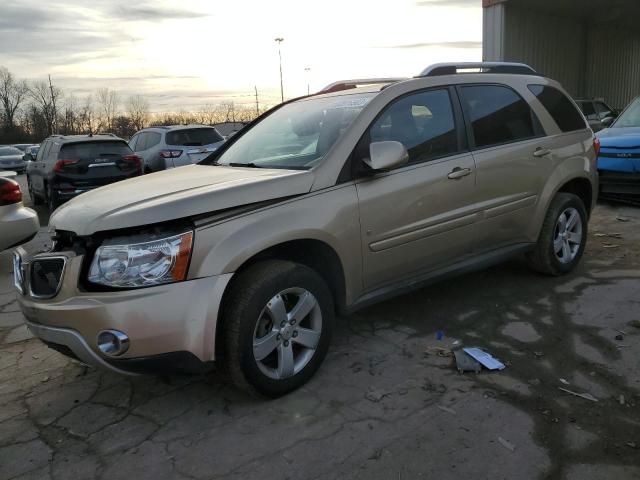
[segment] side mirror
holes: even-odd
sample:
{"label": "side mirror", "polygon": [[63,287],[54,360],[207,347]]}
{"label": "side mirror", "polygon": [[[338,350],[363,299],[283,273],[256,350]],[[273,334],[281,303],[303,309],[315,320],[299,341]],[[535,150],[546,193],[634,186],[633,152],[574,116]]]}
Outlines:
{"label": "side mirror", "polygon": [[613,123],[615,119],[612,117],[605,117],[601,122],[602,126],[605,127],[610,127]]}
{"label": "side mirror", "polygon": [[402,166],[408,163],[409,157],[407,150],[401,142],[395,141],[382,141],[371,143],[369,148],[370,158],[363,160],[369,167],[375,171],[379,171],[388,170]]}

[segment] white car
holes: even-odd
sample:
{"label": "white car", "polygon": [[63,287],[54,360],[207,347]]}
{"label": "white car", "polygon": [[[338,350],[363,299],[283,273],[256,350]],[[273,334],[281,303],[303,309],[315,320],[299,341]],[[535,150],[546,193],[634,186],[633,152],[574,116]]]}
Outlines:
{"label": "white car", "polygon": [[0,171],[0,251],[7,249],[30,240],[37,232],[39,228],[39,222],[37,214],[34,210],[24,207],[22,200],[22,193],[19,185],[13,178],[16,172],[4,172]]}

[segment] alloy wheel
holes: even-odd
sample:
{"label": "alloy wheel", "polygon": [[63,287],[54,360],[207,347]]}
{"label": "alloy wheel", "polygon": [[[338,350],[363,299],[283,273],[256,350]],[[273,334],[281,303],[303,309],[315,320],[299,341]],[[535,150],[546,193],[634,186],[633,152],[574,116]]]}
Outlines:
{"label": "alloy wheel", "polygon": [[569,207],[560,214],[557,220],[554,232],[553,248],[557,259],[562,263],[569,263],[574,260],[580,249],[583,236],[583,228],[581,216],[575,208]]}
{"label": "alloy wheel", "polygon": [[317,300],[310,292],[302,288],[290,288],[280,292],[271,298],[260,314],[254,330],[253,343],[253,354],[259,368],[264,374],[273,379],[279,380],[291,377],[299,372],[311,361],[320,340],[322,329],[322,313]]}

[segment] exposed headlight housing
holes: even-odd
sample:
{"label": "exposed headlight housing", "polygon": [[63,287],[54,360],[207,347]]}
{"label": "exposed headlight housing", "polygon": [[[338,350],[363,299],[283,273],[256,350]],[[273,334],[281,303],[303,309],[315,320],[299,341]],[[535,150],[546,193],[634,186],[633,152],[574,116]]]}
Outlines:
{"label": "exposed headlight housing", "polygon": [[107,241],[96,250],[89,270],[88,279],[91,283],[118,288],[137,288],[181,281],[185,280],[192,248],[193,238],[193,231],[183,233],[163,238],[151,238],[147,241],[136,243],[122,243],[122,239]]}

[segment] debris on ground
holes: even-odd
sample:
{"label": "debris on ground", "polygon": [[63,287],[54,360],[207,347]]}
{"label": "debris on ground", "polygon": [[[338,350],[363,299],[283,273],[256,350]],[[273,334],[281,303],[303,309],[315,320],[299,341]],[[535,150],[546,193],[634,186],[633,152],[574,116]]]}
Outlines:
{"label": "debris on ground", "polygon": [[458,349],[453,351],[455,358],[457,368],[460,373],[463,373],[467,371],[471,371],[479,373],[481,369],[480,363],[467,354],[461,349]]}
{"label": "debris on ground", "polygon": [[514,453],[515,450],[515,445],[502,437],[498,437],[498,439],[499,443],[507,449]]}
{"label": "debris on ground", "polygon": [[528,384],[532,385],[533,386],[539,386],[541,384],[541,380],[536,378],[534,379],[532,379],[528,380]]}
{"label": "debris on ground", "polygon": [[619,244],[603,243],[602,242],[602,247],[605,248],[619,248],[620,246]]}
{"label": "debris on ground", "polygon": [[636,328],[640,329],[640,320],[633,320],[629,322],[629,325],[635,328]]}
{"label": "debris on ground", "polygon": [[540,358],[540,357],[544,356],[544,353],[540,351],[534,351],[533,353],[536,357]]}
{"label": "debris on ground", "polygon": [[436,340],[441,341],[439,340],[443,340],[445,335],[443,330],[438,330],[436,333]]}
{"label": "debris on ground", "polygon": [[635,449],[639,447],[638,446],[635,442],[631,441],[630,442],[626,442],[626,445],[631,448]]}
{"label": "debris on ground", "polygon": [[453,409],[445,406],[439,405],[437,405],[437,409],[438,408],[443,411],[444,411],[453,415],[456,415],[456,411]]}
{"label": "debris on ground", "polygon": [[453,351],[449,348],[436,346],[430,346],[425,349],[425,354],[434,356],[445,357],[449,357],[453,355]]}
{"label": "debris on ground", "polygon": [[618,398],[620,405],[624,406],[626,404],[625,397],[623,394],[620,394]]}
{"label": "debris on ground", "polygon": [[629,222],[631,218],[622,216],[617,216],[616,219],[617,220],[621,222]]}
{"label": "debris on ground", "polygon": [[565,385],[569,385],[571,383],[567,381],[567,380],[563,378],[559,378],[559,381]]}
{"label": "debris on ground", "polygon": [[620,341],[624,340],[624,336],[621,334],[619,334],[614,337],[616,341],[617,340]]}
{"label": "debris on ground", "polygon": [[371,391],[367,392],[366,397],[369,401],[376,403],[380,402],[384,397],[388,396],[388,393],[386,392],[381,391],[377,390],[369,390]]}
{"label": "debris on ground", "polygon": [[578,393],[562,387],[557,387],[562,391],[578,397],[594,402],[599,402],[597,401],[599,400],[589,393]]}
{"label": "debris on ground", "polygon": [[501,370],[505,368],[505,365],[487,352],[477,347],[469,347],[467,348],[463,348],[462,350],[469,355],[479,362],[489,370]]}

